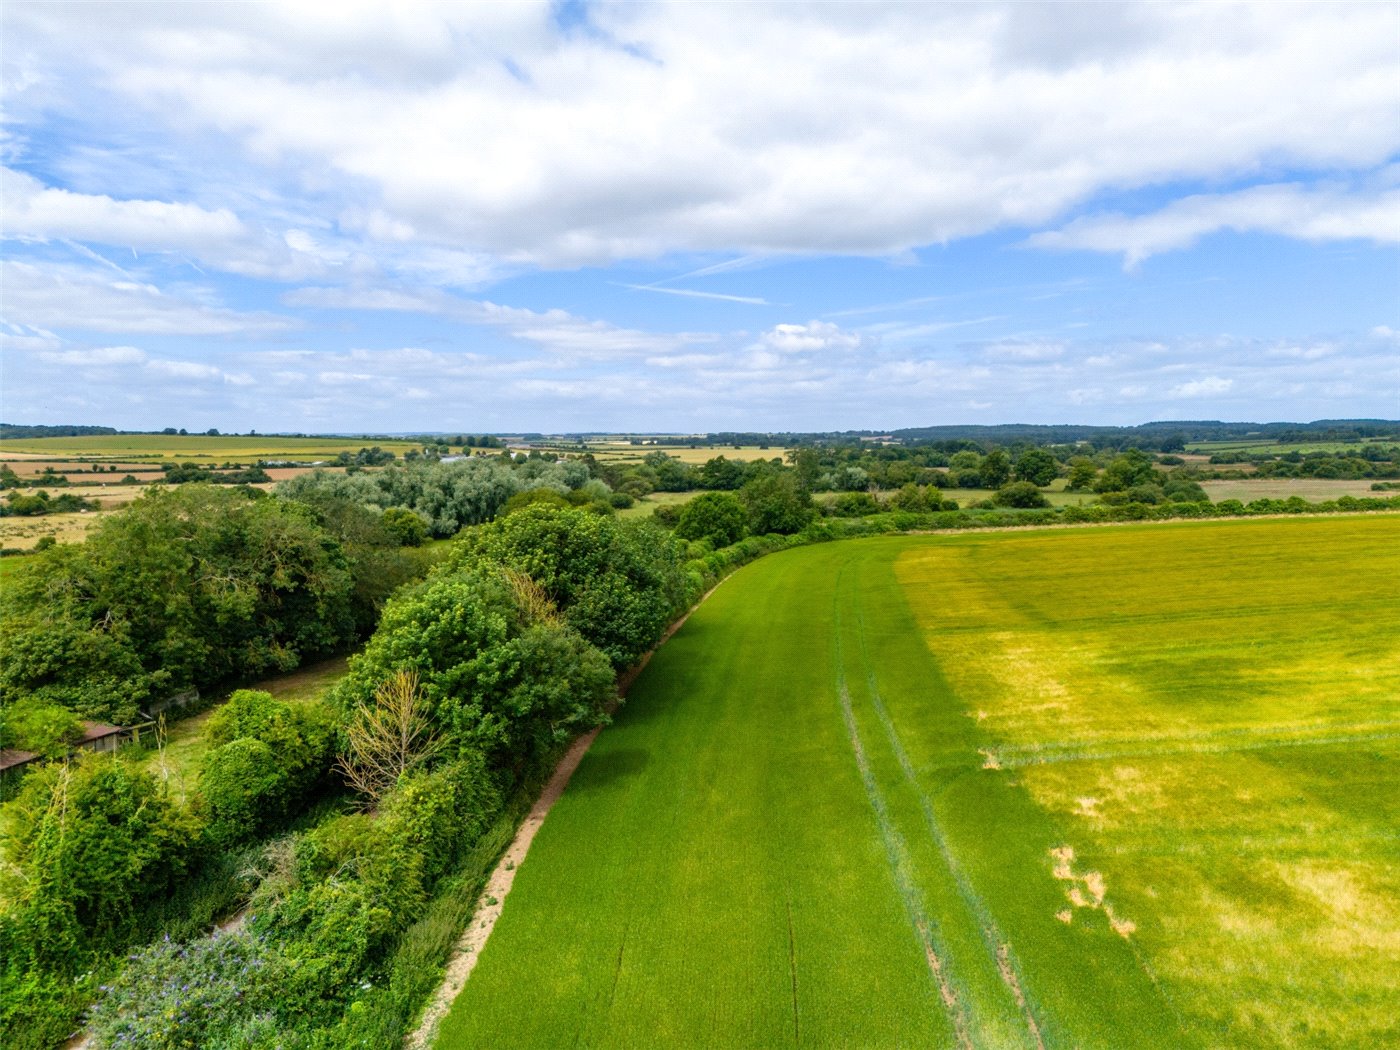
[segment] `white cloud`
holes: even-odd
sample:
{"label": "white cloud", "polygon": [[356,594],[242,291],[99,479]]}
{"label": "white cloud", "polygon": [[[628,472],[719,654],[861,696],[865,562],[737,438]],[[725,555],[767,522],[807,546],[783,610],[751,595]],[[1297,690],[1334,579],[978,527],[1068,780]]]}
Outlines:
{"label": "white cloud", "polygon": [[115,279],[110,273],[72,266],[46,265],[9,260],[0,262],[0,278],[3,282],[5,320],[13,324],[60,329],[72,328],[127,333],[207,335],[242,335],[265,334],[295,327],[295,320],[266,314],[250,314],[175,297],[150,284],[135,280]]}
{"label": "white cloud", "polygon": [[235,215],[226,209],[208,210],[190,204],[143,200],[116,200],[108,196],[76,193],[46,186],[30,175],[8,168],[0,168],[0,189],[5,201],[3,228],[5,236],[44,239],[71,239],[155,250],[197,250],[210,241],[240,237],[247,233]]}
{"label": "white cloud", "polygon": [[1169,392],[1169,397],[1182,399],[1205,398],[1217,397],[1229,392],[1234,384],[1234,380],[1215,376],[1211,376],[1196,380],[1174,386]]}
{"label": "white cloud", "polygon": [[203,380],[224,378],[222,370],[215,366],[203,363],[171,360],[152,360],[147,367],[149,372],[159,375],[177,379]]}
{"label": "white cloud", "polygon": [[620,327],[607,322],[582,318],[560,309],[539,311],[453,296],[438,289],[346,288],[302,288],[283,296],[283,301],[290,305],[335,309],[379,310],[430,313],[444,316],[464,323],[498,328],[517,339],[550,351],[577,357],[607,357],[663,353],[715,338],[707,333],[658,333]]}
{"label": "white cloud", "polygon": [[40,355],[43,360],[66,365],[89,366],[141,365],[147,361],[147,354],[139,348],[128,346],[117,346],[86,349],[79,349],[45,352]]}
{"label": "white cloud", "polygon": [[[507,262],[564,266],[681,251],[892,253],[1002,227],[1042,225],[1107,189],[1247,177],[1282,167],[1318,172],[1381,166],[1400,148],[1400,79],[1392,75],[1400,7],[1374,3],[1038,5],[839,5],[591,4],[592,32],[559,30],[547,4],[422,3],[343,5],[329,18],[320,4],[128,5],[98,21],[83,6],[14,3],[7,6],[7,51],[35,56],[45,73],[21,95],[60,99],[73,63],[91,63],[120,102],[178,126],[232,136],[255,162],[279,168],[308,185],[352,185],[367,234],[385,243],[415,241]],[[1282,233],[1307,237],[1351,236],[1360,213],[1324,211]],[[1143,239],[1147,251],[1179,234]]]}
{"label": "white cloud", "polygon": [[855,349],[861,345],[862,337],[858,333],[842,329],[835,323],[814,320],[805,324],[781,323],[760,336],[755,346],[762,349],[784,354],[808,353],[818,351]]}
{"label": "white cloud", "polygon": [[1310,241],[1358,239],[1384,243],[1400,243],[1400,190],[1309,190],[1296,184],[1259,186],[1232,193],[1197,195],[1183,198],[1154,213],[1134,216],[1120,214],[1092,215],[1075,220],[1061,229],[1033,235],[1027,243],[1037,247],[1060,249],[1084,249],[1124,254],[1125,265],[1131,268],[1153,254],[1189,247],[1202,237],[1223,230],[1277,234]]}

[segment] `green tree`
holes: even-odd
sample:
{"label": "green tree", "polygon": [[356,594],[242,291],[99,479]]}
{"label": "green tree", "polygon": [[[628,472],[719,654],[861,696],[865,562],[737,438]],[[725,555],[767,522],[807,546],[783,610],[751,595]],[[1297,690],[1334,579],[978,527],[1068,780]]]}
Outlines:
{"label": "green tree", "polygon": [[1036,485],[1028,481],[1015,481],[1002,486],[993,498],[993,502],[999,506],[1015,508],[1040,508],[1050,506],[1049,501]]}
{"label": "green tree", "polygon": [[1080,491],[1092,489],[1098,470],[1092,460],[1086,457],[1078,456],[1070,459],[1066,488],[1070,491]]}
{"label": "green tree", "polygon": [[1058,465],[1054,457],[1048,450],[1041,448],[1031,448],[1024,451],[1017,457],[1015,465],[1015,478],[1041,487],[1051,484],[1058,472]]}
{"label": "green tree", "polygon": [[1011,478],[1011,465],[1009,457],[1005,451],[999,448],[995,448],[984,458],[979,469],[979,478],[981,487],[991,489],[1000,489]]}
{"label": "green tree", "polygon": [[468,533],[447,560],[450,569],[462,569],[482,559],[531,577],[555,604],[565,621],[610,658],[618,669],[629,666],[656,643],[665,628],[683,608],[686,591],[678,543],[650,522],[602,517],[580,509],[531,507]]}
{"label": "green tree", "polygon": [[745,484],[740,494],[748,512],[750,533],[754,535],[795,533],[805,527],[815,515],[809,494],[800,487],[796,478],[791,472],[761,474]]}
{"label": "green tree", "polygon": [[730,492],[711,491],[699,494],[683,506],[675,531],[676,536],[689,540],[707,539],[717,548],[728,546],[743,538],[746,529],[747,513],[743,502]]}

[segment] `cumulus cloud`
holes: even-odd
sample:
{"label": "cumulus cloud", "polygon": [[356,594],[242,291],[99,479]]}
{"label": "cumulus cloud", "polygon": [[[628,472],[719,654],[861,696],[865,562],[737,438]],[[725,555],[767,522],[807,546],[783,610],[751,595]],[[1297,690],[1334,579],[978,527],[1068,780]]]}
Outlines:
{"label": "cumulus cloud", "polygon": [[1311,241],[1359,239],[1391,244],[1400,243],[1400,190],[1309,190],[1295,183],[1254,187],[1233,193],[1193,195],[1177,201],[1158,211],[1144,215],[1105,214],[1082,217],[1057,230],[1036,234],[1027,241],[1032,246],[1057,249],[1083,249],[1124,254],[1125,265],[1131,268],[1153,254],[1189,247],[1204,236],[1223,230],[1270,233]]}
{"label": "cumulus cloud", "polygon": [[152,249],[198,250],[210,241],[240,237],[246,232],[237,217],[227,209],[207,210],[191,204],[143,200],[116,200],[109,196],[76,193],[46,186],[30,175],[8,168],[0,168],[0,191],[5,199],[4,232],[7,237],[72,239]]}
{"label": "cumulus cloud", "polygon": [[784,354],[793,354],[836,349],[847,350],[861,346],[862,338],[858,333],[844,330],[834,323],[822,321],[812,321],[805,324],[781,323],[760,336],[754,346]]}
{"label": "cumulus cloud", "polygon": [[[1280,164],[1319,172],[1384,164],[1400,144],[1400,82],[1391,75],[1400,11],[1385,4],[1193,5],[831,5],[593,4],[583,9],[588,32],[561,27],[548,4],[409,3],[342,7],[332,19],[317,5],[122,5],[120,15],[96,21],[70,5],[14,3],[6,13],[13,48],[42,57],[50,71],[89,62],[123,104],[233,137],[257,162],[327,172],[361,189],[365,228],[386,242],[416,238],[510,262],[568,266],[684,250],[888,254],[1003,226],[1040,226],[1107,189],[1244,176]],[[1354,217],[1318,215],[1295,235],[1322,236],[1352,228]],[[54,80],[30,92],[62,93]]]}

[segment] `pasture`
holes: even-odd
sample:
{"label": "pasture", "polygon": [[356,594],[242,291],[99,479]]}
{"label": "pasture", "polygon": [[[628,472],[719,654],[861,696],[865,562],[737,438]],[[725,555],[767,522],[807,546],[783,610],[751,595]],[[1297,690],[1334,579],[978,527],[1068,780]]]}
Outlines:
{"label": "pasture", "polygon": [[1397,1041],[1394,995],[1400,973],[1400,519],[1389,517],[1200,522],[1043,532],[881,538],[796,549],[760,560],[727,581],[654,658],[542,827],[477,968],[440,1031],[439,1048],[560,1046],[1373,1047]]}

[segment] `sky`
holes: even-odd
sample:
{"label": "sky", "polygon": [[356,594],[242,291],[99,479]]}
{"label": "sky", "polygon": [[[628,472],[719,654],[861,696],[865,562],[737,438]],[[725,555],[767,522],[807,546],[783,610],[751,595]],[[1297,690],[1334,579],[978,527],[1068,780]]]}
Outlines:
{"label": "sky", "polygon": [[248,432],[821,431],[996,422],[1132,424],[1157,419],[1294,420],[1400,416],[1400,4],[1392,3],[469,3],[6,3],[0,9],[0,236],[0,417],[7,421]]}

